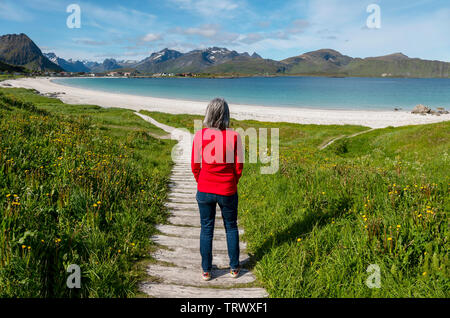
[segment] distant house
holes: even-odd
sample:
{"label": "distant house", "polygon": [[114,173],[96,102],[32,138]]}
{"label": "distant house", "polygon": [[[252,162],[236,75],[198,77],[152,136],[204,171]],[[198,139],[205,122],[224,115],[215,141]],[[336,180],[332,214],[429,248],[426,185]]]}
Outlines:
{"label": "distant house", "polygon": [[172,77],[175,75],[172,73],[156,73],[151,76],[155,77]]}
{"label": "distant house", "polygon": [[198,75],[191,73],[179,73],[177,74],[176,75],[176,76],[181,77],[195,77]]}
{"label": "distant house", "polygon": [[131,76],[131,72],[126,72],[122,74],[124,75],[122,76],[129,77]]}
{"label": "distant house", "polygon": [[106,74],[108,75],[106,76],[112,77],[117,76],[120,74],[117,72],[110,72]]}

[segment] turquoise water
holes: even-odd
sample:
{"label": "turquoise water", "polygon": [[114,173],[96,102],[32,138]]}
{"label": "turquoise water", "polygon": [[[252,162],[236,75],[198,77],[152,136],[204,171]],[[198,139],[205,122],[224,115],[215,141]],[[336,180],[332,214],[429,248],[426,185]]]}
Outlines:
{"label": "turquoise water", "polygon": [[411,110],[416,104],[423,104],[434,108],[439,107],[450,108],[450,79],[396,79],[374,78],[334,78],[312,77],[254,77],[250,78],[216,79],[172,78],[145,78],[141,79],[129,78],[73,78],[55,79],[56,83],[77,87],[108,92],[157,97],[201,101],[208,101],[215,97],[223,97],[231,104],[242,104],[272,106],[282,106],[327,109],[376,110],[392,110],[397,107],[406,110]]}

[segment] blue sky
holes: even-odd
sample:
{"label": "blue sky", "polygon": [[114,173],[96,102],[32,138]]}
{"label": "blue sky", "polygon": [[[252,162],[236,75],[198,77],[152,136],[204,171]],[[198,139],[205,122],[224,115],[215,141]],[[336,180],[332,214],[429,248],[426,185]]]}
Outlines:
{"label": "blue sky", "polygon": [[[353,57],[376,56],[400,52],[412,57],[450,61],[450,0],[273,0],[269,1],[255,0],[129,0],[82,0],[0,0],[0,34],[15,33],[27,33],[44,52],[54,52],[63,58],[86,59],[100,61],[108,57],[130,60],[139,60],[166,47],[184,52],[197,48],[220,46],[251,54],[255,51],[264,57],[278,60],[321,48],[332,48]],[[69,29],[66,25],[68,14],[65,8],[73,2],[81,7],[81,29]],[[377,3],[381,10],[381,29],[368,29],[365,22],[370,14],[366,12],[367,5]]]}

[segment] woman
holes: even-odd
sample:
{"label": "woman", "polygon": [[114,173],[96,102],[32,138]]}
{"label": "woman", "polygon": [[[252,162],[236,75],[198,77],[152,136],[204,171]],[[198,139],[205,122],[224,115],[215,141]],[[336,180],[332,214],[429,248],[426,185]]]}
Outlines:
{"label": "woman", "polygon": [[242,152],[242,144],[239,134],[229,128],[230,116],[228,104],[224,99],[216,98],[210,102],[207,108],[204,123],[206,127],[195,134],[193,143],[191,168],[198,185],[196,198],[199,206],[201,224],[200,245],[203,272],[202,279],[206,281],[211,280],[212,260],[212,245],[215,221],[216,205],[218,204],[221,210],[226,233],[228,252],[230,263],[230,275],[234,278],[239,277],[239,236],[237,224],[237,216],[238,200],[237,185],[242,174],[243,167]]}

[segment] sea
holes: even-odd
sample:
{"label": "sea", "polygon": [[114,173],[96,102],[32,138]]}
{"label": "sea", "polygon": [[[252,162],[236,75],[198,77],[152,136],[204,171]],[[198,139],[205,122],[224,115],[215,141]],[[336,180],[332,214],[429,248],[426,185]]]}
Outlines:
{"label": "sea", "polygon": [[322,109],[361,110],[411,110],[418,104],[423,104],[434,109],[440,107],[450,110],[450,79],[380,78],[355,78],[351,77],[341,78],[319,77],[291,77],[284,76],[280,77],[207,78],[67,78],[55,79],[54,82],[59,84],[99,91],[165,98],[207,102],[216,97],[224,98],[231,104],[237,104]]}

